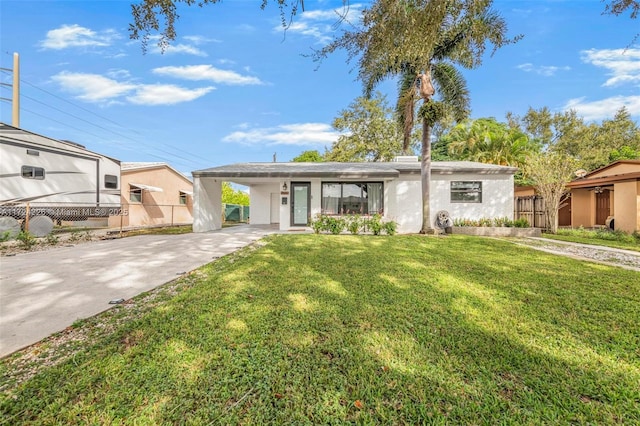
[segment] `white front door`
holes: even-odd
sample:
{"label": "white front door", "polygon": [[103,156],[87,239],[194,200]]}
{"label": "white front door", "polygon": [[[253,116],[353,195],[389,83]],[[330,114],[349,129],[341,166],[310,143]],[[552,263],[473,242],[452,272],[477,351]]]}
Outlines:
{"label": "white front door", "polygon": [[270,196],[271,201],[270,202],[270,224],[276,224],[280,223],[280,194],[276,193],[271,193]]}

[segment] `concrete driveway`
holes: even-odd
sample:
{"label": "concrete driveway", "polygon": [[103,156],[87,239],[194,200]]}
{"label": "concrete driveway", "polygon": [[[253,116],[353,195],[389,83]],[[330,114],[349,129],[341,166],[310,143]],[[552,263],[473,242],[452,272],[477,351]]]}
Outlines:
{"label": "concrete driveway", "polygon": [[108,301],[121,298],[127,299],[166,283],[178,277],[181,273],[188,272],[212,261],[214,257],[224,256],[277,230],[270,227],[242,225],[208,233],[173,235],[147,235],[79,244],[71,247],[61,247],[43,251],[22,254],[0,258],[0,357],[35,343],[56,332],[63,330],[77,320],[87,318],[112,307]]}

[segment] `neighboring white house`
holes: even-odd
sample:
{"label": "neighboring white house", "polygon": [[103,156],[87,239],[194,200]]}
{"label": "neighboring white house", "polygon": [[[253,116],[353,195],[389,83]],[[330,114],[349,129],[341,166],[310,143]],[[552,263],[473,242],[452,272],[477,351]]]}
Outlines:
{"label": "neighboring white house", "polygon": [[[385,219],[397,221],[399,233],[418,233],[422,226],[421,165],[415,158],[413,161],[346,163],[242,163],[194,171],[194,232],[203,232],[220,229],[222,224],[221,189],[222,182],[226,181],[250,187],[251,224],[279,224],[279,230],[304,229],[317,214],[337,215],[354,213],[363,215],[381,213]],[[472,162],[432,162],[430,205],[433,221],[439,210],[446,210],[452,218],[466,218],[470,219],[506,217],[513,219],[514,176],[516,168]]]}

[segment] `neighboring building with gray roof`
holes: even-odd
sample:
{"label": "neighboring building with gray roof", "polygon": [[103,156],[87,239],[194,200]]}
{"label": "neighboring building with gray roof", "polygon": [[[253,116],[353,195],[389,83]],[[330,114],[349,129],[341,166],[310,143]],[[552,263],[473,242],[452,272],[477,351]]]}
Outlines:
{"label": "neighboring building with gray roof", "polygon": [[[251,192],[251,224],[279,224],[280,230],[303,229],[309,225],[311,219],[319,214],[336,215],[355,214],[368,215],[379,213],[389,220],[395,220],[401,233],[419,232],[422,222],[421,165],[414,156],[413,161],[344,163],[241,163],[194,171],[194,231],[202,232],[221,228],[221,182],[226,181],[248,186]],[[430,203],[433,220],[437,211],[446,210],[454,218],[478,219],[484,217],[513,217],[513,178],[516,168],[473,162],[432,162]]]}

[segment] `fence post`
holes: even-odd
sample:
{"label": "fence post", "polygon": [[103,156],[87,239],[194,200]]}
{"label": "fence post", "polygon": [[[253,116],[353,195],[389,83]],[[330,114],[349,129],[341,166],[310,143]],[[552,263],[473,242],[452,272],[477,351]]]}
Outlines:
{"label": "fence post", "polygon": [[175,225],[174,224],[174,205],[171,205],[171,226]]}
{"label": "fence post", "polygon": [[536,228],[537,222],[536,224],[537,219],[536,210],[536,200],[537,196],[534,195],[532,199],[532,205],[533,223],[533,227]]}
{"label": "fence post", "polygon": [[28,202],[27,201],[26,206],[24,227],[24,231],[27,232],[29,231],[29,226],[30,208],[30,203]]}

